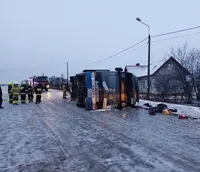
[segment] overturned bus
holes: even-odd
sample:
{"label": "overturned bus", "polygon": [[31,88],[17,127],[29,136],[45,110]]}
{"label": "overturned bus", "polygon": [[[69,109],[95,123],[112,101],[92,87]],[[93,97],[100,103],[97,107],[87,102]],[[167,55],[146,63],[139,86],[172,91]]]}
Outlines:
{"label": "overturned bus", "polygon": [[128,106],[131,107],[135,106],[136,102],[139,102],[139,89],[137,80],[135,76],[131,73],[126,72],[122,72],[122,68],[116,68],[116,71],[104,70],[85,70],[82,72],[71,78],[73,82],[72,87],[73,98],[77,98],[77,106],[83,107],[87,110],[94,110],[105,109],[116,108],[121,109]]}

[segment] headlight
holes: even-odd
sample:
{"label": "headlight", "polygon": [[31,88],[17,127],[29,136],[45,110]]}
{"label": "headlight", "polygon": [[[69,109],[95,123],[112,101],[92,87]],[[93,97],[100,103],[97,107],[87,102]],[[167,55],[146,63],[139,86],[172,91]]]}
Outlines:
{"label": "headlight", "polygon": [[49,88],[51,86],[47,85],[46,88]]}
{"label": "headlight", "polygon": [[123,102],[122,105],[123,109],[126,105],[126,103]]}

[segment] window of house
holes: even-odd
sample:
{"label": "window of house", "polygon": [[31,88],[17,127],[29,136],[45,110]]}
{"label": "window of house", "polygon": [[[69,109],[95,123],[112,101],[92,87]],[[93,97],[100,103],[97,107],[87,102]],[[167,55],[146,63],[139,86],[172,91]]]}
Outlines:
{"label": "window of house", "polygon": [[168,70],[173,70],[173,64],[168,64],[168,68],[167,66]]}
{"label": "window of house", "polygon": [[145,88],[145,81],[142,81],[142,86],[144,90]]}

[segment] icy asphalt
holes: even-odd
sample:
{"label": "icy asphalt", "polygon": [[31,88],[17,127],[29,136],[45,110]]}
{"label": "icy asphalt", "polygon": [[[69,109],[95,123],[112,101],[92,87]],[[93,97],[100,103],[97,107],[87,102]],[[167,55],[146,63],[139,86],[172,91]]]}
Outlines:
{"label": "icy asphalt", "polygon": [[[147,111],[142,109],[127,109],[122,111],[88,112],[83,109],[76,107],[75,103],[62,99],[62,95],[61,91],[51,90],[47,93],[43,93],[42,102],[40,105],[33,104],[13,106],[4,101],[5,110],[0,109],[0,172],[69,172],[133,172],[137,171],[146,172],[164,172],[185,171],[187,172],[200,171],[200,122],[193,120],[180,120],[176,117],[172,116],[164,116],[160,114],[153,116],[148,115]],[[3,88],[4,92],[4,98],[7,98],[6,88]]]}

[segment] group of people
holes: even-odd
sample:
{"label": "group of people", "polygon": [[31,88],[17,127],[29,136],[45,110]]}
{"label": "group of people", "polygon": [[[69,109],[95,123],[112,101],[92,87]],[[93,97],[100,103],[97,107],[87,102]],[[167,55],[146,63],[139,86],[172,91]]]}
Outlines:
{"label": "group of people", "polygon": [[29,84],[21,84],[20,86],[16,83],[14,83],[14,84],[10,82],[8,85],[9,102],[9,103],[14,105],[18,105],[19,99],[20,96],[21,102],[23,104],[25,104],[28,96],[28,99],[29,103],[33,102],[34,94],[35,92],[36,98],[36,104],[40,103],[41,101],[42,90],[43,88],[41,84],[37,84],[34,88]]}
{"label": "group of people", "polygon": [[[34,88],[29,84],[21,84],[19,87],[19,84],[10,82],[8,85],[9,103],[14,105],[18,105],[19,100],[19,96],[22,104],[25,104],[27,100],[27,96],[28,98],[29,103],[33,102],[34,94],[36,95],[36,104],[41,103],[41,99],[42,95],[43,87],[41,84],[37,84]],[[70,94],[70,89],[68,83],[64,84],[63,85],[63,99],[66,99],[67,97],[67,93],[68,91]],[[3,99],[2,97],[3,95],[1,85],[0,87],[0,108],[4,108],[2,106]]]}

